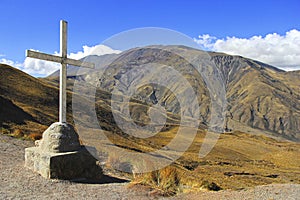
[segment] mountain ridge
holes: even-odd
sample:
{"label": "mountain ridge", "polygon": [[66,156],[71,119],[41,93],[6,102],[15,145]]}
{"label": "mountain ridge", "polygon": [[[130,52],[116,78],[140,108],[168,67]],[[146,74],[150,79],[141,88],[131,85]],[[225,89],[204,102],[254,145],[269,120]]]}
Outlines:
{"label": "mountain ridge", "polygon": [[[219,70],[224,81],[227,95],[228,107],[225,130],[234,130],[238,128],[237,122],[258,130],[264,130],[273,134],[296,140],[299,140],[300,122],[300,94],[296,87],[299,86],[299,72],[286,72],[264,63],[239,56],[234,56],[222,53],[208,52],[211,60]],[[98,77],[101,73],[103,78],[98,84],[103,89],[111,93],[115,85],[119,83],[122,76],[130,77],[136,77],[136,75],[131,73],[136,66],[153,62],[165,64],[171,66],[185,76],[188,80],[192,80],[194,74],[189,74],[188,69],[193,70],[189,64],[175,55],[168,54],[168,51],[184,53],[189,56],[198,56],[198,54],[206,54],[203,51],[181,46],[151,46],[147,47],[130,49],[117,55],[117,58],[110,63],[104,71],[99,72]],[[167,99],[174,99],[174,95],[169,94],[166,89],[155,86],[147,86],[139,88],[139,93],[133,97],[151,104],[151,95],[156,94],[157,101],[165,103]],[[205,123],[210,120],[208,104],[210,100],[209,92],[205,86],[206,85],[201,76],[197,76],[197,84],[192,85],[202,103],[199,103],[202,120]],[[178,104],[175,100],[167,102],[168,107],[167,110],[176,114],[179,112]],[[97,80],[97,74],[89,76],[89,79]],[[134,80],[131,78],[128,83]]]}
{"label": "mountain ridge", "polygon": [[[299,89],[300,71],[288,72],[278,69],[273,66],[239,56],[234,56],[226,54],[214,52],[206,52],[182,46],[159,46],[159,50],[155,45],[150,48],[135,48],[119,54],[99,56],[91,56],[86,59],[90,60],[98,61],[105,57],[98,66],[98,68],[108,67],[105,70],[101,69],[106,80],[99,80],[98,87],[101,91],[98,95],[105,94],[99,99],[106,104],[103,106],[108,108],[107,112],[111,109],[109,103],[110,93],[122,75],[127,73],[136,66],[142,63],[159,62],[168,64],[172,66],[189,80],[196,77],[189,70],[193,70],[189,64],[175,56],[167,53],[168,49],[185,53],[189,55],[208,54],[220,72],[223,79],[224,79],[228,104],[224,129],[225,131],[238,130],[249,130],[249,132],[263,132],[269,135],[277,136],[297,141],[300,139],[300,94]],[[5,98],[18,106],[33,117],[37,117],[37,121],[45,125],[57,120],[58,104],[58,78],[56,72],[46,78],[42,78],[36,79],[20,71],[16,71],[15,76],[20,76],[26,81],[18,80],[17,82],[12,80],[11,76],[5,77],[14,68],[10,68],[6,65],[1,65],[1,84],[0,89],[2,98]],[[146,85],[145,87],[141,87],[133,98],[139,103],[130,108],[138,113],[133,113],[133,119],[145,124],[149,119],[147,112],[147,106],[152,106],[157,102],[162,105],[165,104],[167,111],[177,116],[180,110],[178,103],[168,89],[152,85]],[[201,101],[200,105],[200,115],[202,124],[208,125],[211,113],[209,105],[210,99],[209,92],[205,86],[205,82],[201,76],[197,76],[196,82],[193,86],[196,93]],[[68,85],[69,95],[71,95],[74,83],[78,77],[76,75],[78,68],[68,66]],[[80,76],[82,80],[88,80],[97,79],[97,74],[86,76],[84,69]],[[43,101],[37,103],[34,99],[40,92]],[[27,88],[28,92],[24,95],[24,90],[16,86],[18,84],[23,87]],[[10,83],[14,83],[13,88],[14,92],[10,91]],[[71,100],[71,96],[67,98],[70,106]],[[51,105],[49,109],[41,105]],[[176,121],[180,119],[176,117],[172,117]],[[111,126],[109,122],[105,122],[107,126]],[[143,105],[148,105],[142,110]],[[43,115],[43,112],[51,114]],[[69,118],[72,119],[71,112]],[[25,106],[29,104],[32,106]]]}

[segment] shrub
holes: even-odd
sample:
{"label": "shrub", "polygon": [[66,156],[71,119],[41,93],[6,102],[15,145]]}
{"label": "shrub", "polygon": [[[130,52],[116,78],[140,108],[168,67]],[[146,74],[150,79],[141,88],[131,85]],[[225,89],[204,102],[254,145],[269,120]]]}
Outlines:
{"label": "shrub", "polygon": [[19,138],[23,137],[24,135],[24,134],[21,129],[14,129],[11,135],[14,137]]}
{"label": "shrub", "polygon": [[0,133],[3,134],[10,134],[10,131],[8,129],[1,127],[0,128]]}
{"label": "shrub", "polygon": [[174,195],[178,192],[180,191],[180,176],[176,168],[171,166],[168,166],[168,167],[158,170],[147,173],[141,174],[136,178],[135,183],[136,184],[140,184],[149,186],[154,189],[159,190],[163,196],[170,196]]}

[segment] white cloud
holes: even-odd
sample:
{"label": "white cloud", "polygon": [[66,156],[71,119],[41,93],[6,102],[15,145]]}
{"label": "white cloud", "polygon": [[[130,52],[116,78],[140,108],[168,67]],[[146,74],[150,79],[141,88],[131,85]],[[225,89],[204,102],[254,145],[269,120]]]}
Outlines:
{"label": "white cloud", "polygon": [[6,64],[14,67],[18,69],[21,69],[23,65],[22,63],[16,62],[13,61],[8,59],[2,58],[0,59],[0,63]]}
{"label": "white cloud", "polygon": [[[20,63],[16,62],[3,58],[0,59],[0,63],[4,63],[15,67],[25,72],[35,76],[46,76],[50,74],[59,69],[60,65],[61,64],[57,63],[46,61],[30,58],[27,57],[24,62],[25,63]],[[99,55],[97,56],[108,54],[119,53],[122,51],[116,50],[104,45],[98,45],[90,47],[85,45],[84,47],[83,45],[83,51],[80,51],[76,53],[70,53],[67,57],[74,59],[80,59],[86,56],[91,55]],[[54,51],[54,55],[59,55],[59,53]],[[3,56],[5,55],[0,55],[0,57]],[[32,50],[35,51],[39,51],[37,50]]]}
{"label": "white cloud", "polygon": [[22,70],[27,73],[32,75],[45,76],[50,74],[59,69],[60,65],[61,64],[57,63],[46,61],[30,58],[26,58],[24,62],[24,64]]}
{"label": "white cloud", "polygon": [[103,45],[98,45],[90,47],[85,45],[84,47],[83,45],[83,51],[80,51],[76,53],[72,53],[68,56],[71,58],[76,59],[80,59],[89,55],[99,55],[97,56],[108,54],[118,54],[122,52],[119,50],[115,50],[107,46]]}
{"label": "white cloud", "polygon": [[203,47],[203,48],[208,50],[213,49],[214,45],[214,42],[217,38],[213,36],[211,36],[208,34],[202,34],[204,35],[199,35],[198,38],[200,39],[194,39],[197,43]]}
{"label": "white cloud", "polygon": [[36,59],[28,58],[25,59],[24,63],[21,63],[10,60],[9,59],[1,58],[0,61],[0,63],[6,64],[12,66],[25,72],[34,76],[44,76],[49,74],[53,72],[58,69],[60,65],[57,63],[49,62]]}
{"label": "white cloud", "polygon": [[254,36],[250,38],[244,38],[228,37],[225,39],[218,39],[215,37],[206,34],[204,35],[200,35],[198,39],[194,40],[199,44],[205,49],[222,52],[235,55],[239,55],[267,63],[288,71],[291,70],[300,70],[300,31],[294,29],[289,31],[284,34],[286,35],[280,35],[276,33],[269,34],[264,37],[262,36]]}

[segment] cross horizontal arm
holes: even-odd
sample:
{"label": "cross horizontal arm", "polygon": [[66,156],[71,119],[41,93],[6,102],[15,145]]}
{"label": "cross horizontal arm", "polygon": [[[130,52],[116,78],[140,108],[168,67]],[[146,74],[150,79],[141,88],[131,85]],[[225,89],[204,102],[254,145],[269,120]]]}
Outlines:
{"label": "cross horizontal arm", "polygon": [[59,56],[52,55],[39,52],[28,50],[26,52],[26,56],[28,57],[40,59],[42,60],[55,62],[63,64],[68,64],[70,65],[83,67],[90,68],[94,68],[94,63],[79,61],[81,60],[76,60],[68,58],[63,58]]}
{"label": "cross horizontal arm", "polygon": [[43,60],[55,62],[60,63],[62,62],[62,57],[58,56],[51,55],[39,52],[32,51],[30,50],[26,50],[26,57],[29,57]]}

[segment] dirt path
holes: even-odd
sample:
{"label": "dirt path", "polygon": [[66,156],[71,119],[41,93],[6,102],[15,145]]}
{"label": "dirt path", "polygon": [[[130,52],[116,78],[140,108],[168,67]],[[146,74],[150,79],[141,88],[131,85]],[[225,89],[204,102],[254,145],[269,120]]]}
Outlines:
{"label": "dirt path", "polygon": [[[24,167],[24,149],[27,147],[34,146],[33,142],[16,139],[6,136],[0,135],[0,190],[0,199],[75,199],[111,199],[109,200],[118,199],[151,199],[151,197],[147,197],[147,192],[135,191],[131,190],[126,187],[127,183],[113,183],[91,184],[76,183],[67,181],[51,180],[46,180],[39,175]],[[106,182],[121,182],[117,179],[111,179]]]}
{"label": "dirt path", "polygon": [[[128,183],[123,183],[118,179],[107,177],[104,179],[103,183],[92,184],[76,183],[67,181],[51,180],[46,180],[39,175],[24,167],[24,149],[27,147],[34,146],[33,142],[16,139],[0,134],[0,199],[74,199],[106,199],[110,200],[119,199],[140,199],[156,199],[159,197],[150,196],[149,191],[143,190],[134,190],[126,188]],[[205,192],[194,194],[182,194],[176,197],[170,198],[171,199],[245,199],[264,199],[268,200],[272,199],[276,200],[283,199],[300,199],[300,185],[284,184],[286,185],[278,185],[262,186],[251,189],[238,191]]]}
{"label": "dirt path", "polygon": [[207,200],[243,200],[299,200],[300,198],[300,185],[292,184],[273,184],[275,185],[270,185],[260,186],[253,188],[245,190],[237,191],[232,191],[228,190],[217,192],[205,192],[192,194],[188,194],[180,195],[173,199],[182,200],[192,199]]}

